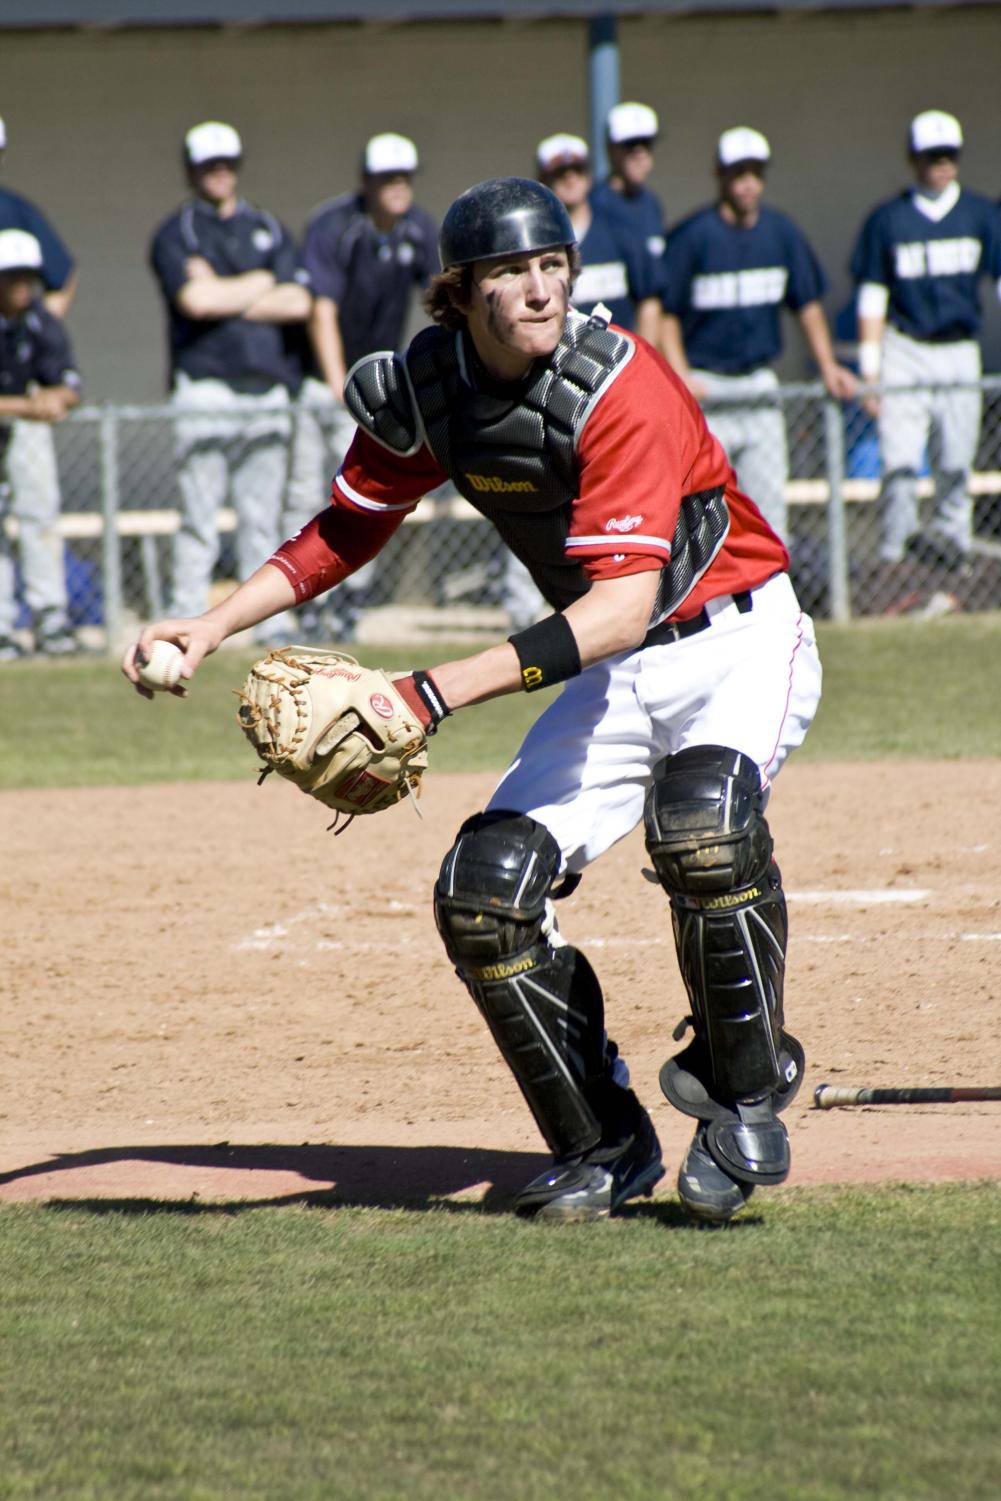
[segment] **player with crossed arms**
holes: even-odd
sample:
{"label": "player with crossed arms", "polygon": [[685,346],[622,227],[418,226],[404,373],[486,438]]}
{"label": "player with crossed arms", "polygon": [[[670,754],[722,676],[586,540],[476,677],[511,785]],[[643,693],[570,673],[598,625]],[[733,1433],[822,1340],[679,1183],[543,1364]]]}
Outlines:
{"label": "player with crossed arms", "polygon": [[[228,636],[329,589],[377,553],[425,494],[449,477],[524,562],[553,610],[539,622],[477,653],[394,679],[337,664],[314,675],[318,693],[346,683],[358,712],[377,724],[391,714],[412,749],[451,714],[500,695],[565,684],[531,730],[484,811],[463,823],[435,884],[435,917],[448,954],[482,1014],[553,1155],[553,1165],[517,1195],[518,1212],[558,1219],[600,1219],[653,1188],[664,1172],[659,1141],[606,1027],[601,986],[585,955],[560,935],[554,908],[591,862],[643,820],[652,866],[670,901],[675,940],[691,1007],[691,1040],[660,1072],[665,1095],[695,1123],[677,1185],[684,1206],[700,1221],[727,1222],[758,1186],[782,1182],[791,1168],[787,1132],[778,1114],[801,1082],[803,1050],[782,1025],[787,912],[765,811],[771,780],[806,732],[818,705],[821,673],[811,622],[794,598],[785,547],[744,494],[692,396],[651,345],[571,306],[577,254],[567,212],[544,185],[505,177],[475,185],[450,206],[440,235],[441,265],[427,301],[434,324],[417,335],[404,355],[370,355],[350,372],[346,396],[361,428],[333,483],[330,505],[223,602],[197,618],[148,625],[122,665],[139,689],[137,658],[162,639],[184,648],[184,678]],[[354,769],[328,785],[330,718],[309,720],[308,671],[288,666],[277,653],[252,672],[241,717],[259,746],[283,692],[296,704],[273,765],[302,749],[314,792],[332,806],[371,811],[372,774]]]}

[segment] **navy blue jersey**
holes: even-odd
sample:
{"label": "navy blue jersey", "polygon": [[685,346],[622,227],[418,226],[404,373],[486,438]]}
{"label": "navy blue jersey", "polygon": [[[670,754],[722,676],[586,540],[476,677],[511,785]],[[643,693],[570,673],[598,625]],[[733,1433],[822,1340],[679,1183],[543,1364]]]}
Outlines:
{"label": "navy blue jersey", "polygon": [[699,210],[670,231],[665,254],[664,311],[679,318],[689,363],[693,367],[729,374],[744,373],[771,363],[783,350],[781,309],[799,310],[822,296],[827,285],[823,270],[806,237],[786,214],[762,204],[755,225],[748,228],[729,225],[714,205]]}
{"label": "navy blue jersey", "polygon": [[620,211],[612,212],[592,207],[592,222],[578,246],[583,267],[574,288],[571,302],[582,311],[590,312],[596,303],[604,303],[611,311],[611,321],[626,329],[634,328],[636,304],[659,293],[654,264],[624,224]]}
{"label": "navy blue jersey", "polygon": [[39,242],[43,259],[40,274],[47,290],[55,291],[63,288],[74,270],[74,261],[64,243],[40,209],[24,196],[0,187],[0,230],[14,228],[23,230],[33,235]]}
{"label": "navy blue jersey", "polygon": [[951,208],[938,220],[931,219],[916,206],[914,189],[905,191],[876,207],[864,222],[851,261],[851,273],[857,283],[874,283],[889,289],[887,320],[906,335],[921,340],[938,342],[975,337],[981,322],[979,283],[980,276],[1001,277],[1001,213],[987,198],[962,188]]}
{"label": "navy blue jersey", "polygon": [[[424,286],[439,269],[436,226],[429,214],[415,205],[387,231],[380,231],[368,215],[362,195],[350,193],[331,200],[312,211],[305,230],[302,258],[314,296],[328,298],[337,304],[338,320],[347,368],[369,353],[400,349],[414,285]],[[314,362],[314,373],[323,378]]]}
{"label": "navy blue jersey", "polygon": [[80,380],[68,334],[62,321],[49,313],[40,299],[36,299],[23,314],[10,319],[0,316],[0,396],[24,395],[32,385],[51,387],[65,385],[79,390]]}
{"label": "navy blue jersey", "polygon": [[211,205],[193,198],[156,230],[150,249],[150,261],[167,303],[171,377],[180,370],[193,378],[218,378],[242,391],[262,391],[278,383],[293,389],[301,380],[301,365],[286,325],[253,321],[237,316],[215,319],[188,319],[176,305],[176,295],[190,278],[185,264],[190,257],[203,257],[220,277],[231,277],[251,270],[270,269],[278,284],[306,281],[291,234],[273,215],[240,200],[234,215],[222,219]]}
{"label": "navy blue jersey", "polygon": [[617,212],[656,264],[658,278],[666,241],[665,219],[661,200],[650,190],[642,186],[634,193],[618,193],[607,179],[591,189],[590,200],[593,207],[613,213]]}

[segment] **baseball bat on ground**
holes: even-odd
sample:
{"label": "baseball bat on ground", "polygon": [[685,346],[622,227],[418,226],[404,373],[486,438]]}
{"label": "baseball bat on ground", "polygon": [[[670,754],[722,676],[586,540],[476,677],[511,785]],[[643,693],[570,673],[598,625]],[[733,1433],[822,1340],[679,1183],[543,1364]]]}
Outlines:
{"label": "baseball bat on ground", "polygon": [[825,1109],[839,1106],[940,1103],[951,1103],[965,1101],[1001,1101],[1001,1087],[988,1086],[950,1087],[860,1087],[844,1087],[821,1084],[814,1091],[814,1101],[816,1108]]}

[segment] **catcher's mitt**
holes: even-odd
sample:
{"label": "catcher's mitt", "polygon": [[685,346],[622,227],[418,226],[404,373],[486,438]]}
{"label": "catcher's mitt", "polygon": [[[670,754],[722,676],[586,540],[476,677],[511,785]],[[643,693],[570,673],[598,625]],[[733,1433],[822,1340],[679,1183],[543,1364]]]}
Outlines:
{"label": "catcher's mitt", "polygon": [[239,724],[265,764],[263,775],[275,771],[330,808],[352,815],[379,812],[409,794],[417,796],[427,762],[426,733],[385,672],[363,668],[354,658],[332,650],[292,646],[274,651],[253,665],[240,693]]}

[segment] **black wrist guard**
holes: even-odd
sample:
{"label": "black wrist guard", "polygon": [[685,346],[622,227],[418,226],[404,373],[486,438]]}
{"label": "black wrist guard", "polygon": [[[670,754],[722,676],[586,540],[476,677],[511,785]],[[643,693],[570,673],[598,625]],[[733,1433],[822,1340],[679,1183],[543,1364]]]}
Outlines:
{"label": "black wrist guard", "polygon": [[528,693],[556,684],[579,674],[582,668],[579,650],[572,628],[562,614],[556,613],[508,638],[518,657],[521,668],[522,685]]}
{"label": "black wrist guard", "polygon": [[428,673],[423,670],[415,670],[412,674],[415,690],[430,717],[431,722],[430,729],[432,733],[445,718],[450,716],[452,711],[445,701],[440,691]]}

